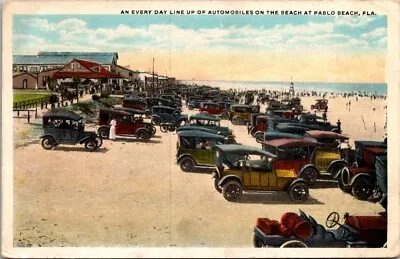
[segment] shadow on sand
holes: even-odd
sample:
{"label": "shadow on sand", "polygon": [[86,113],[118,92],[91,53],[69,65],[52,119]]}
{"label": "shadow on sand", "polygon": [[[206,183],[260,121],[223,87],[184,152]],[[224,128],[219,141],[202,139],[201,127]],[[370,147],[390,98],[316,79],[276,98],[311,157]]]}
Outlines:
{"label": "shadow on sand", "polygon": [[[157,144],[162,142],[159,140],[150,139],[146,141],[142,141],[137,139],[138,138],[123,138],[119,137],[115,139],[115,142],[123,142],[136,143],[153,144]],[[110,140],[103,140],[104,143],[111,142],[111,143],[114,141]]]}
{"label": "shadow on sand", "polygon": [[243,193],[242,197],[237,202],[237,203],[258,204],[299,204],[300,207],[303,204],[325,204],[320,201],[310,196],[308,198],[305,202],[299,203],[297,203],[291,200],[287,192],[265,192],[261,193]]}
{"label": "shadow on sand", "polygon": [[189,172],[185,172],[183,173],[194,174],[211,174],[213,170],[213,167],[196,167],[193,171]]}
{"label": "shadow on sand", "polygon": [[104,153],[108,152],[108,149],[102,146],[96,150],[97,151],[91,152],[84,147],[84,145],[74,146],[70,146],[66,145],[60,146],[60,145],[55,147],[50,151],[54,151],[75,152],[80,152],[97,153]]}
{"label": "shadow on sand", "polygon": [[311,186],[309,186],[309,189],[316,189],[333,188],[338,188],[337,181],[333,180],[329,180],[319,181],[317,180],[315,184]]}

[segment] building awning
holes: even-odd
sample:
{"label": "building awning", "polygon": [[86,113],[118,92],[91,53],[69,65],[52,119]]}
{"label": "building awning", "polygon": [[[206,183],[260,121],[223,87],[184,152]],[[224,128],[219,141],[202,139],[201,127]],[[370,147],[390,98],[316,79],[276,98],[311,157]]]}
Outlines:
{"label": "building awning", "polygon": [[53,78],[80,78],[95,79],[114,78],[123,78],[122,76],[118,74],[109,73],[101,72],[103,73],[89,72],[56,72],[53,74]]}

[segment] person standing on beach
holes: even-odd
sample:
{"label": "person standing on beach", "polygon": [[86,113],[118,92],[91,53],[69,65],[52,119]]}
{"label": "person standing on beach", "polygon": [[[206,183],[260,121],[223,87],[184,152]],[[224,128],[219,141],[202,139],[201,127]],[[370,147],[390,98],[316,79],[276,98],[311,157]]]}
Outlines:
{"label": "person standing on beach", "polygon": [[349,100],[349,105],[348,103],[349,112],[351,109],[350,108],[351,104],[351,100]]}
{"label": "person standing on beach", "polygon": [[337,126],[339,133],[343,132],[341,130],[341,123],[339,118],[337,122]]}
{"label": "person standing on beach", "polygon": [[115,119],[116,118],[112,118],[112,119],[110,123],[110,128],[109,139],[111,140],[115,140],[116,138],[116,127],[117,123]]}

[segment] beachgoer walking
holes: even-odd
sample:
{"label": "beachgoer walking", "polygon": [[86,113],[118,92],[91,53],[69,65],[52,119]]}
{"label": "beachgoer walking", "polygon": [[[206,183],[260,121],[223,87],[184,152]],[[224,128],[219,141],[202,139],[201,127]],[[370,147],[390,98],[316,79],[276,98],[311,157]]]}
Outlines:
{"label": "beachgoer walking", "polygon": [[343,132],[341,130],[341,123],[339,118],[337,122],[337,126],[339,133]]}
{"label": "beachgoer walking", "polygon": [[117,123],[115,119],[113,118],[110,123],[110,127],[111,125],[110,129],[109,138],[111,140],[115,140],[116,138],[116,127]]}
{"label": "beachgoer walking", "polygon": [[350,112],[351,107],[350,109],[351,104],[351,100],[349,100],[349,105],[348,106]]}

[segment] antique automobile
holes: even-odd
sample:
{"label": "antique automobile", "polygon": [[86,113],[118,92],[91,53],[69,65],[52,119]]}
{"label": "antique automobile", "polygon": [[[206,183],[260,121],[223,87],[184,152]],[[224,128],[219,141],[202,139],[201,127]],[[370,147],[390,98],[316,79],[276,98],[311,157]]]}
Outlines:
{"label": "antique automobile", "polygon": [[[360,175],[356,182],[356,186],[363,186],[358,184],[359,180],[362,184],[364,181],[368,184],[370,182],[368,177],[370,173],[374,174],[375,168],[375,160],[376,156],[386,155],[387,145],[385,142],[373,141],[355,141],[355,150],[354,159],[347,164],[338,172],[336,172],[331,176],[338,181],[338,185],[340,189],[344,192],[348,193],[352,193],[352,188],[350,184],[351,180],[355,180],[355,176]],[[365,195],[360,196],[361,200],[366,198],[361,196],[368,196],[368,192],[371,190],[368,188]]]}
{"label": "antique automobile", "polygon": [[295,110],[293,111],[299,112],[303,110],[303,106],[301,104],[301,99],[298,97],[294,97],[296,98],[286,99],[282,100],[281,103],[285,106],[283,107],[289,110]]}
{"label": "antique automobile", "polygon": [[151,123],[144,122],[141,118],[137,119],[129,112],[113,109],[100,109],[99,114],[99,124],[98,133],[102,138],[106,139],[109,137],[110,127],[110,123],[113,117],[117,121],[116,130],[116,135],[131,135],[136,136],[137,140],[145,141],[149,140],[152,136],[153,129]]}
{"label": "antique automobile", "polygon": [[187,120],[188,118],[188,124],[184,126],[179,127],[178,130],[188,130],[193,129],[194,125],[196,127],[202,127],[213,130],[225,136],[232,136],[233,134],[232,130],[227,127],[220,126],[220,121],[221,119],[214,116],[202,114],[197,114],[193,115],[188,115]]}
{"label": "antique automobile", "polygon": [[202,100],[203,102],[202,98],[198,97],[190,97],[187,105],[188,109],[191,110],[195,109],[199,109],[201,106]]}
{"label": "antique automobile", "polygon": [[170,123],[180,125],[185,125],[187,120],[187,116],[182,116],[180,111],[174,108],[165,106],[153,106],[151,112],[152,113],[151,118],[152,124],[156,125],[160,125],[163,123]]}
{"label": "antique automobile", "polygon": [[267,103],[267,110],[272,110],[283,109],[285,105],[281,102],[277,100],[273,99],[269,99]]}
{"label": "antique automobile", "polygon": [[387,218],[385,213],[375,216],[356,216],[345,213],[344,218],[344,224],[339,224],[340,216],[337,212],[333,212],[328,215],[325,224],[327,228],[332,228],[338,225],[338,228],[330,230],[326,229],[323,225],[318,223],[312,216],[305,214],[301,209],[299,214],[291,212],[287,212],[282,215],[280,221],[267,218],[257,218],[256,225],[254,228],[253,243],[254,247],[261,248],[261,247],[300,248],[313,247],[318,248],[377,248],[386,246],[387,238]]}
{"label": "antique automobile", "polygon": [[313,114],[300,114],[298,120],[291,122],[284,123],[284,124],[289,125],[305,127],[309,128],[311,130],[320,130],[336,132],[337,133],[341,133],[337,125],[335,125],[331,124],[323,119],[323,118]]}
{"label": "antique automobile", "polygon": [[204,102],[199,109],[199,112],[204,114],[219,115],[223,113],[225,109],[225,108],[220,106],[218,103],[210,102]]}
{"label": "antique automobile", "polygon": [[387,157],[386,148],[379,148],[365,147],[363,152],[366,157],[365,165],[360,167],[344,167],[341,172],[341,181],[343,185],[341,189],[345,192],[350,192],[356,198],[360,200],[366,200],[373,199],[373,196],[380,196],[376,193],[382,193],[382,191],[379,191],[378,178],[386,178]]}
{"label": "antique automobile", "polygon": [[243,125],[251,120],[251,114],[254,113],[259,113],[260,109],[260,106],[237,104],[231,106],[229,113],[229,118],[231,122],[235,125]]}
{"label": "antique automobile", "polygon": [[217,145],[215,167],[213,174],[214,182],[214,186],[217,191],[223,194],[224,198],[229,201],[237,201],[245,190],[247,192],[253,191],[257,192],[270,191],[278,191],[287,192],[294,202],[303,202],[308,199],[309,191],[305,180],[298,178],[293,169],[280,169],[276,167],[275,155],[261,149],[249,146],[241,145],[234,145]]}
{"label": "antique automobile", "polygon": [[166,99],[155,97],[147,97],[146,99],[147,105],[147,109],[151,109],[154,106],[166,106],[171,107],[177,109],[179,108],[174,102]]}
{"label": "antique automobile", "polygon": [[[131,113],[135,120],[140,121],[144,121],[143,116],[147,116],[150,114],[146,111],[140,110],[132,108],[128,108],[119,106],[114,106],[113,108],[117,110],[119,110]],[[154,135],[156,134],[156,129],[153,125],[149,124],[146,124],[146,125],[151,131],[153,136]]]}
{"label": "antique automobile", "polygon": [[218,144],[234,144],[235,141],[229,138],[225,137],[221,135],[209,133],[203,131],[193,130],[188,131],[182,131],[178,132],[177,151],[176,155],[177,163],[184,172],[190,172],[194,170],[198,166],[215,166],[215,146]]}
{"label": "antique automobile", "polygon": [[337,171],[343,168],[346,160],[342,158],[342,153],[340,149],[323,146],[316,142],[305,138],[301,139],[276,139],[274,140],[261,142],[263,150],[265,150],[276,155],[277,157],[275,167],[281,169],[294,169],[299,178],[305,179],[307,183],[311,185],[315,184],[317,178],[319,178],[324,175],[332,175],[331,171]]}
{"label": "antique automobile", "polygon": [[328,100],[324,99],[317,99],[315,102],[315,104],[311,105],[311,110],[315,110],[313,109],[320,110],[325,110],[327,108],[328,104]]}
{"label": "antique automobile", "polygon": [[268,117],[263,113],[252,113],[251,116],[250,124],[248,126],[248,133],[252,135],[254,138],[255,133],[258,132],[264,132],[268,130]]}
{"label": "antique automobile", "polygon": [[147,102],[145,98],[135,97],[137,98],[131,97],[128,98],[125,98],[124,97],[122,106],[127,108],[131,108],[139,110],[145,110],[147,107]]}
{"label": "antique automobile", "polygon": [[94,151],[99,148],[102,144],[102,140],[95,132],[89,131],[85,131],[84,128],[83,118],[79,115],[75,113],[71,112],[63,111],[51,111],[43,114],[43,129],[44,133],[41,137],[41,144],[44,149],[49,150],[56,146],[60,144],[65,144],[74,145],[78,143],[80,144],[84,144],[86,149],[90,151]]}

